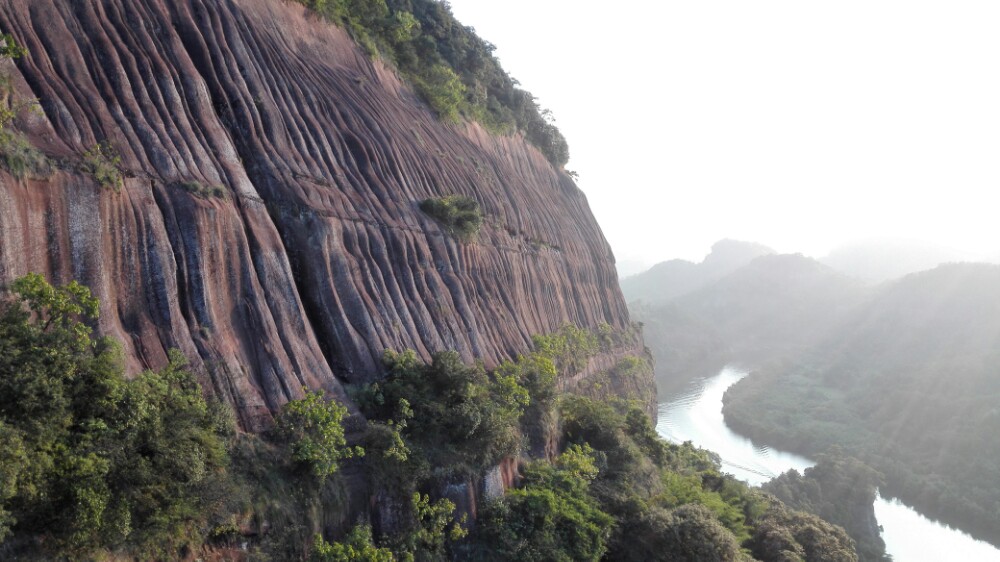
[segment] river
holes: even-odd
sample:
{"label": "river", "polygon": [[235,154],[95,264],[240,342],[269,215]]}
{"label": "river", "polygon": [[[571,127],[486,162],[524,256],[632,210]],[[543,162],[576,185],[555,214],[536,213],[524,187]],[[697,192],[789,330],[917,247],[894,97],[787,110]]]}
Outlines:
{"label": "river", "polygon": [[[754,444],[751,440],[732,431],[724,422],[722,411],[722,398],[726,389],[746,375],[746,370],[730,365],[719,372],[693,382],[685,389],[660,398],[657,431],[663,437],[677,443],[688,441],[719,454],[722,460],[722,470],[757,486],[792,467],[801,472],[814,463],[805,457]],[[987,543],[925,517],[918,512],[898,502],[879,498],[875,505],[876,518],[883,529],[883,538],[895,562],[1000,561],[1000,550]]]}

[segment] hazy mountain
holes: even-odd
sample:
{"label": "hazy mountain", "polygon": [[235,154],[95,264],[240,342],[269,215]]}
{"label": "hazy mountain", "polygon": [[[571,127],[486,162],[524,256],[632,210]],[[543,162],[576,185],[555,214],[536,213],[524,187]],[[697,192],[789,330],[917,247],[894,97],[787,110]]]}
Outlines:
{"label": "hazy mountain", "polygon": [[702,288],[664,304],[653,305],[632,301],[630,308],[634,318],[643,323],[645,340],[656,360],[657,383],[662,390],[685,383],[690,376],[719,366],[734,359],[751,360],[801,349],[820,339],[864,297],[867,291],[860,283],[810,258],[796,255],[763,255],[733,272]]}
{"label": "hazy mountain", "polygon": [[872,283],[877,283],[901,277],[910,273],[931,269],[944,263],[970,261],[971,255],[943,246],[913,240],[899,239],[873,239],[850,243],[836,248],[820,261],[844,273]]}
{"label": "hazy mountain", "polygon": [[733,387],[727,395],[726,419],[742,432],[768,443],[811,455],[837,443],[887,475],[887,485],[882,492],[896,495],[931,515],[1000,544],[1000,522],[995,511],[1000,502],[1000,445],[996,438],[1000,428],[1000,267],[984,264],[951,264],[905,277],[880,288],[871,299],[851,313],[821,345],[795,359],[754,373]]}
{"label": "hazy mountain", "polygon": [[861,299],[866,291],[860,283],[812,259],[799,254],[764,255],[713,284],[678,299],[675,304],[690,316],[713,326],[728,344],[733,353],[757,353],[802,346],[819,338]]}
{"label": "hazy mountain", "polygon": [[626,259],[624,260],[617,260],[615,264],[619,279],[624,279],[642,272],[649,268],[648,262],[636,259]]}
{"label": "hazy mountain", "polygon": [[656,382],[660,394],[667,394],[685,385],[693,374],[714,370],[724,365],[729,355],[729,345],[718,329],[705,319],[695,317],[674,303],[650,306],[638,301],[630,304],[633,319],[643,324],[644,339],[653,356]]}
{"label": "hazy mountain", "polygon": [[621,281],[621,287],[627,301],[641,300],[648,304],[661,304],[707,285],[738,269],[760,256],[774,254],[774,250],[760,244],[726,239],[715,243],[710,252],[702,262],[698,263],[677,259],[659,263],[643,273],[629,277]]}

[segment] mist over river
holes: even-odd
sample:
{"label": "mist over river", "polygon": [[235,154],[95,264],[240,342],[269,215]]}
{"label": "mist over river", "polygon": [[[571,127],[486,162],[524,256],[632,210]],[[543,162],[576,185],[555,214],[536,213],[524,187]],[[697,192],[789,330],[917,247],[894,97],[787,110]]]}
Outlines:
{"label": "mist over river", "polygon": [[[690,441],[697,446],[719,453],[722,461],[722,470],[756,486],[792,468],[800,472],[815,464],[807,458],[764,446],[755,445],[751,440],[732,431],[724,422],[722,411],[722,398],[727,388],[747,375],[748,371],[730,364],[720,371],[694,381],[682,390],[660,397],[657,431],[663,437],[677,443]],[[926,518],[915,510],[897,502],[880,498],[875,505],[876,518],[881,526],[888,553],[898,562],[987,561],[1000,561],[1000,550],[985,542],[976,540],[966,534]]]}

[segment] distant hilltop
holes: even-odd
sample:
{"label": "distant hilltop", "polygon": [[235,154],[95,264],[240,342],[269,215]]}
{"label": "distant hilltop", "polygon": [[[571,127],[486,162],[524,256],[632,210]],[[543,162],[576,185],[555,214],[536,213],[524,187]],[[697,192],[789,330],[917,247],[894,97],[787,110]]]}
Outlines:
{"label": "distant hilltop", "polygon": [[723,239],[713,245],[711,251],[702,262],[698,263],[678,259],[662,262],[642,273],[621,280],[622,290],[628,302],[640,300],[647,304],[661,304],[705,286],[735,271],[758,257],[776,253],[773,249],[758,243]]}

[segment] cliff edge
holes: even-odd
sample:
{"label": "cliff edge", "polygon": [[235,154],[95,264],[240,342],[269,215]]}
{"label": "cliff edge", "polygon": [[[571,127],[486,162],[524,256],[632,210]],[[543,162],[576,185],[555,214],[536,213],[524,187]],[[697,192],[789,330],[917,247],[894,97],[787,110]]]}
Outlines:
{"label": "cliff edge", "polygon": [[[298,4],[271,0],[96,0],[92,2],[9,0],[0,4],[0,30],[14,35],[30,54],[2,65],[11,78],[10,100],[38,99],[42,112],[21,114],[14,126],[55,165],[46,174],[0,172],[0,286],[34,270],[61,284],[74,279],[90,286],[102,303],[98,331],[121,339],[130,372],[164,366],[169,348],[179,348],[216,393],[235,406],[245,429],[266,428],[275,409],[307,388],[322,387],[344,398],[343,385],[377,378],[382,350],[412,348],[425,358],[443,348],[493,364],[531,347],[531,335],[552,332],[565,324],[627,330],[630,321],[616,278],[612,253],[576,184],[520,135],[497,136],[474,123],[442,124],[390,67],[361,51],[345,31],[320,19]],[[475,242],[461,243],[417,207],[423,199],[453,194],[469,196],[481,205],[485,222]],[[101,143],[119,157],[124,180],[120,188],[100,184],[91,161]]]}

